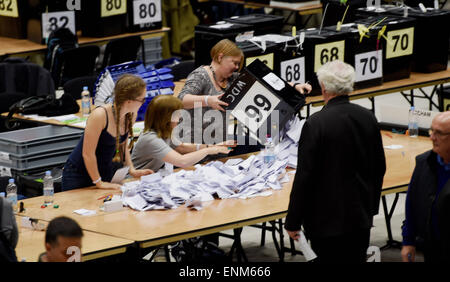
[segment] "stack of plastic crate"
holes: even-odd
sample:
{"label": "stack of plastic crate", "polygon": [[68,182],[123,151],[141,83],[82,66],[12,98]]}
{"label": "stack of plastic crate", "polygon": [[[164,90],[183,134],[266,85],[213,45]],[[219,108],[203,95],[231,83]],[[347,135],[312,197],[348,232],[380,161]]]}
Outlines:
{"label": "stack of plastic crate", "polygon": [[[162,37],[154,37],[145,39],[144,40],[145,64],[147,66],[155,64],[160,61],[162,60],[162,50],[161,41]],[[138,58],[142,58],[142,52],[143,51],[139,50]]]}

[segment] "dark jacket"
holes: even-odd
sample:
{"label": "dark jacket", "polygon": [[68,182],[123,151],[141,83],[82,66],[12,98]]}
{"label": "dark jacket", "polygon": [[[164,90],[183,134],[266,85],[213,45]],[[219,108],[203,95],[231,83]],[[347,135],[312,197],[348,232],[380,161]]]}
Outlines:
{"label": "dark jacket", "polygon": [[[410,245],[411,244],[423,248],[427,248],[427,242],[431,237],[431,209],[434,201],[436,201],[436,210],[440,235],[442,239],[441,244],[442,254],[450,254],[450,223],[450,180],[445,184],[437,198],[436,197],[438,184],[437,175],[438,166],[436,153],[430,150],[416,157],[416,166],[414,170],[408,190],[406,202],[406,218],[403,227],[403,238],[404,244]],[[450,261],[450,255],[446,259]]]}
{"label": "dark jacket", "polygon": [[378,213],[382,184],[386,167],[381,135],[376,118],[370,111],[358,105],[350,103],[348,96],[339,96],[330,100],[326,106],[319,112],[314,114],[305,122],[299,143],[297,170],[291,194],[288,212],[285,225],[287,230],[299,230],[302,224],[308,238],[338,236],[350,232],[371,228],[373,215]]}

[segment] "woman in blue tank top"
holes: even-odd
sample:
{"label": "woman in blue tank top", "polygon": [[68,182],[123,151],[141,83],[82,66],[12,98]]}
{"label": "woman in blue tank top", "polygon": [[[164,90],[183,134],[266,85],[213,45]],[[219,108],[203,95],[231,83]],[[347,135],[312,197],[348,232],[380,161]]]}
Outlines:
{"label": "woman in blue tank top", "polygon": [[[145,101],[146,93],[146,84],[140,77],[127,74],[119,78],[115,85],[114,92],[114,103],[99,107],[92,111],[87,121],[86,127],[83,135],[77,146],[70,155],[64,167],[62,179],[62,191],[87,187],[95,185],[97,188],[108,189],[120,189],[120,184],[110,183],[114,173],[114,168],[123,165],[128,166],[130,175],[137,178],[154,172],[148,169],[136,170],[131,161],[129,149],[133,146],[133,125],[138,110]],[[129,146],[127,146],[127,137],[131,138]],[[112,163],[118,163],[116,166]]]}

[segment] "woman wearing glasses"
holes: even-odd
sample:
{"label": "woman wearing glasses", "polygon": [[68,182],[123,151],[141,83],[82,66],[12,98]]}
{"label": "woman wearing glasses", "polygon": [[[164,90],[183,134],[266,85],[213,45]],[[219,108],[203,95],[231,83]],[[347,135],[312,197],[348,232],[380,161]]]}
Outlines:
{"label": "woman wearing glasses", "polygon": [[[141,78],[133,75],[126,74],[119,78],[115,85],[114,92],[114,103],[98,107],[92,112],[88,119],[84,133],[78,144],[69,157],[64,167],[62,179],[62,191],[87,187],[95,185],[97,188],[106,189],[119,189],[121,185],[110,182],[114,174],[114,168],[124,165],[129,167],[129,174],[135,178],[152,173],[151,169],[136,170],[131,161],[129,149],[133,146],[133,132],[132,128],[138,110],[142,105],[145,100],[146,94],[146,84]],[[127,139],[130,139],[130,143],[127,147]]]}

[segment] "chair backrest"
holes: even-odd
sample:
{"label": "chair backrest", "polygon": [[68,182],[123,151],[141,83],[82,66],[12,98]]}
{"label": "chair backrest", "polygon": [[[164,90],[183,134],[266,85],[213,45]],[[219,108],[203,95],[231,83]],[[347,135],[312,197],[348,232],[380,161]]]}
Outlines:
{"label": "chair backrest", "polygon": [[187,78],[187,77],[195,68],[195,61],[193,60],[186,60],[188,61],[183,61],[171,67],[172,71],[173,72],[171,72],[174,77],[173,80],[176,81],[180,80],[181,79]]}
{"label": "chair backrest", "polygon": [[70,94],[74,99],[81,99],[81,93],[83,89],[84,86],[87,86],[89,91],[92,97],[96,79],[97,81],[97,76],[82,76],[84,77],[79,77],[68,81],[64,84],[63,89],[64,87],[64,93]]}
{"label": "chair backrest", "polygon": [[11,57],[6,59],[0,63],[0,106],[1,112],[6,112],[12,104],[22,99],[33,96],[40,96],[55,95],[55,89],[53,80],[48,70],[36,64],[28,62],[24,59]]}
{"label": "chair backrest", "polygon": [[102,70],[103,69],[108,66],[115,65],[130,61],[134,61],[137,59],[137,55],[140,47],[144,53],[143,42],[140,36],[131,36],[127,37],[113,40],[107,43],[105,50],[104,55],[102,66]]}
{"label": "chair backrest", "polygon": [[61,68],[54,79],[55,79],[55,87],[63,86],[65,82],[78,77],[89,76],[94,74],[96,61],[99,55],[100,51],[98,46],[92,45],[90,46],[84,46],[76,48],[65,50],[61,53]]}

